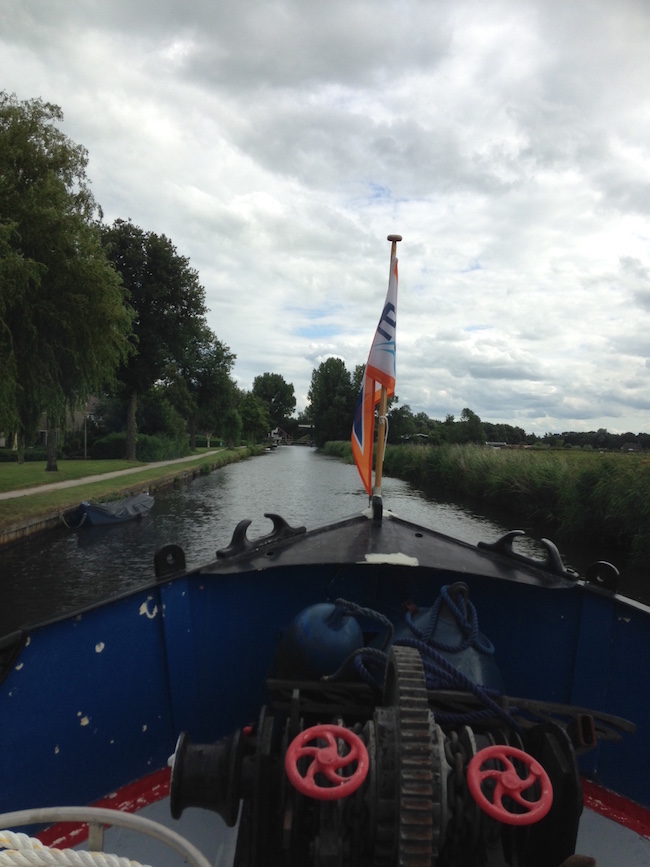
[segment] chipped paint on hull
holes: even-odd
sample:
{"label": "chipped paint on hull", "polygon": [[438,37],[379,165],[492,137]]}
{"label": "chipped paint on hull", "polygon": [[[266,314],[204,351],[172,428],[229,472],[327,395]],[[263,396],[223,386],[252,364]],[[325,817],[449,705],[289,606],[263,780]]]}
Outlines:
{"label": "chipped paint on hull", "polygon": [[[158,607],[155,603],[153,597],[149,596],[146,601],[141,604],[139,610],[140,615],[144,615],[149,619],[153,619],[157,616],[158,612]],[[150,606],[150,602],[154,602],[152,609]]]}

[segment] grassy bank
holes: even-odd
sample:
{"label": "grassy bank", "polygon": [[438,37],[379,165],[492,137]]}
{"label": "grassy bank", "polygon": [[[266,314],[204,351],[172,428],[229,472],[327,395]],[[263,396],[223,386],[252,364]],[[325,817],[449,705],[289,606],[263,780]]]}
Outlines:
{"label": "grassy bank", "polygon": [[[469,498],[509,512],[513,517],[547,525],[558,538],[586,542],[597,538],[623,547],[636,564],[650,558],[650,459],[643,455],[571,451],[490,449],[479,446],[387,446],[384,468],[387,474],[409,481],[425,490],[452,497]],[[327,443],[325,452],[352,462],[350,443]]]}
{"label": "grassy bank", "polygon": [[140,471],[135,474],[100,480],[91,483],[4,500],[0,500],[0,532],[16,525],[72,508],[82,500],[102,501],[119,498],[147,486],[152,491],[196,474],[206,474],[220,467],[262,452],[254,447],[234,450],[225,449],[213,454],[197,454],[194,460],[161,467],[148,467],[143,464],[112,460],[100,461],[58,461],[58,473],[45,473],[45,463],[37,462],[21,465],[0,463],[0,492],[38,486],[139,467]]}
{"label": "grassy bank", "polygon": [[45,462],[37,461],[20,464],[14,463],[0,463],[0,493],[8,491],[37,487],[53,483],[79,479],[88,476],[145,466],[139,462],[135,462],[112,460],[100,460],[76,461],[58,460],[58,472],[45,472]]}

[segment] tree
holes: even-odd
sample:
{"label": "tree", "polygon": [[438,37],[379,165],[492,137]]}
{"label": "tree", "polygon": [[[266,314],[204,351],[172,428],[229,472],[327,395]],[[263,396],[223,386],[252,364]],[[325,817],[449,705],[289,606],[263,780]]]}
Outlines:
{"label": "tree", "polygon": [[[165,396],[177,414],[187,421],[190,431],[190,447],[194,448],[195,444],[192,437],[193,431],[189,421],[195,418],[197,411],[196,401],[185,378],[175,363],[171,363],[166,366],[161,384],[164,389]],[[137,414],[138,426],[140,431],[139,410]]]}
{"label": "tree", "polygon": [[280,374],[266,372],[256,377],[253,382],[252,393],[266,403],[271,424],[273,428],[280,427],[285,428],[286,420],[291,416],[296,407],[296,400],[293,385],[286,382]]}
{"label": "tree", "polygon": [[479,416],[468,408],[463,408],[461,415],[461,421],[463,433],[463,440],[467,442],[483,444],[486,440],[485,430]]}
{"label": "tree", "polygon": [[247,392],[243,396],[240,402],[238,409],[242,422],[242,426],[244,437],[250,442],[256,442],[262,439],[271,427],[267,406],[266,402],[259,398],[252,392]]}
{"label": "tree", "polygon": [[499,423],[495,424],[487,422],[482,422],[485,433],[485,440],[493,442],[504,442],[508,444],[515,444],[526,443],[530,438],[531,444],[537,440],[535,434],[527,435],[522,428],[513,426],[506,423]]}
{"label": "tree", "polygon": [[314,425],[314,438],[317,446],[322,446],[327,440],[346,440],[350,437],[357,397],[353,387],[350,375],[341,359],[330,357],[312,372],[311,384],[308,395],[310,401],[309,416]]}
{"label": "tree", "polygon": [[131,303],[136,312],[133,340],[135,351],[120,369],[118,374],[128,406],[127,419],[126,459],[136,461],[136,416],[138,396],[146,391],[163,376],[167,365],[175,363],[182,370],[189,349],[205,334],[205,292],[199,281],[198,273],[190,267],[188,259],[178,254],[173,244],[166,236],[144,231],[129,221],[116,220],[112,226],[103,230],[103,241],[108,255],[130,293]]}
{"label": "tree", "polygon": [[17,387],[18,372],[9,315],[25,295],[31,281],[39,279],[41,270],[36,263],[24,259],[13,243],[16,235],[16,223],[0,223],[0,368],[2,372],[0,379],[0,425],[5,432],[16,430],[18,426]]}
{"label": "tree", "polygon": [[193,382],[195,387],[198,410],[196,421],[197,427],[204,431],[209,446],[210,435],[219,428],[221,418],[226,411],[235,407],[238,391],[230,374],[236,358],[235,354],[213,334],[202,347]]}
{"label": "tree", "polygon": [[438,445],[444,441],[444,425],[441,421],[430,418],[425,412],[419,412],[414,417],[417,433],[426,437],[427,444]]}
{"label": "tree", "polygon": [[157,384],[142,395],[139,401],[137,417],[138,429],[141,433],[177,441],[185,439],[187,435],[185,421],[169,399],[167,391],[163,385]]}
{"label": "tree", "polygon": [[352,374],[352,384],[354,392],[357,396],[360,392],[363,381],[363,379],[365,372],[365,365],[361,364],[362,365],[356,365],[354,370]]}
{"label": "tree", "polygon": [[240,443],[242,431],[242,420],[238,411],[234,408],[229,408],[224,414],[221,424],[221,433],[228,447],[232,448]]}
{"label": "tree", "polygon": [[395,405],[388,414],[388,441],[394,444],[398,444],[411,438],[417,431],[417,426],[412,412],[409,405],[405,405],[401,407]]}
{"label": "tree", "polygon": [[[32,434],[42,413],[46,412],[53,431],[68,410],[84,405],[89,394],[109,383],[116,368],[127,357],[133,312],[127,304],[125,291],[102,249],[100,231],[96,218],[99,212],[86,176],[87,151],[71,141],[54,125],[64,119],[60,107],[38,100],[18,101],[15,96],[0,92],[0,358],[3,382],[0,386],[0,426],[17,432],[21,451],[26,437]],[[56,449],[49,454],[48,469],[56,469]],[[56,446],[52,435],[49,445]]]}

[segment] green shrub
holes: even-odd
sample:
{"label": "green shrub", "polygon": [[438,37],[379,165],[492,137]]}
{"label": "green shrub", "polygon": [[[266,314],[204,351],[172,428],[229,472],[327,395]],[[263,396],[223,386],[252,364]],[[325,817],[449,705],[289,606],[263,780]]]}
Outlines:
{"label": "green shrub", "polygon": [[[24,461],[30,462],[47,461],[47,449],[44,447],[34,447],[32,448],[26,448],[24,454]],[[0,462],[17,462],[18,455],[17,451],[5,448],[1,448],[0,451]]]}
{"label": "green shrub", "polygon": [[140,434],[137,436],[136,449],[137,456],[140,461],[149,462],[168,460],[186,456],[190,453],[189,444],[189,438],[184,435],[174,438],[167,437],[159,435],[150,435]]}
{"label": "green shrub", "polygon": [[[174,438],[157,435],[138,434],[136,444],[136,451],[138,460],[144,462],[153,462],[165,460],[170,460],[185,456],[190,453],[188,436],[184,435]],[[92,451],[92,457],[97,460],[114,459],[122,459],[126,451],[126,436],[124,432],[109,434],[94,443]]]}
{"label": "green shrub", "polygon": [[95,441],[92,447],[92,458],[96,460],[119,459],[123,459],[126,452],[126,432],[113,432]]}

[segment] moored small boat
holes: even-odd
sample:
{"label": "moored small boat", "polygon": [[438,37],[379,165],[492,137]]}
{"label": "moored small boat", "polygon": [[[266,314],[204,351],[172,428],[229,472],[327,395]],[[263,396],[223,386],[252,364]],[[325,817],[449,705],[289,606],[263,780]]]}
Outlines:
{"label": "moored small boat", "polygon": [[68,524],[72,528],[76,529],[82,526],[108,526],[134,520],[138,520],[148,515],[156,499],[147,493],[141,493],[136,495],[118,500],[105,502],[97,502],[82,501]]}

